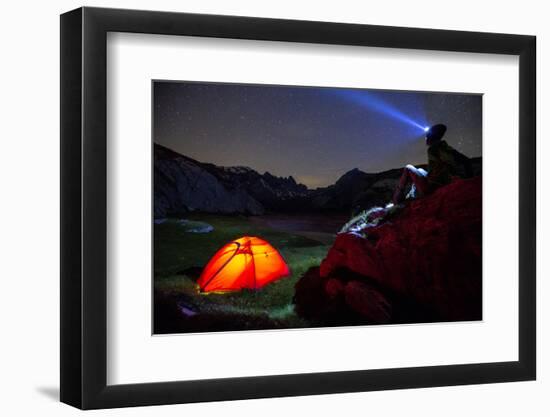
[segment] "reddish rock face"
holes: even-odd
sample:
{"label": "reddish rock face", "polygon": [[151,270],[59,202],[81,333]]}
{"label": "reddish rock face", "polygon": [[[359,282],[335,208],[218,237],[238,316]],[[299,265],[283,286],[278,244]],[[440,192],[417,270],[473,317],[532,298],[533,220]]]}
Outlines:
{"label": "reddish rock face", "polygon": [[392,315],[392,309],[391,305],[382,293],[370,286],[364,282],[357,280],[352,280],[347,283],[345,287],[345,299],[347,306],[371,323],[390,323]]}
{"label": "reddish rock face", "polygon": [[[481,319],[482,303],[482,181],[481,176],[466,180],[457,180],[425,197],[411,202],[400,212],[379,226],[369,229],[367,239],[351,234],[340,234],[320,266],[318,281],[339,280],[345,288],[345,307],[363,317],[369,322],[397,322],[475,320]],[[363,286],[351,283],[351,278],[373,288],[369,291]],[[328,284],[330,295],[338,286],[334,283]],[[300,299],[297,283],[296,301]]]}
{"label": "reddish rock face", "polygon": [[341,295],[344,290],[344,284],[338,279],[333,278],[329,278],[326,282],[324,288],[324,290],[327,296],[331,299],[333,299]]}
{"label": "reddish rock face", "polygon": [[313,267],[308,270],[300,279],[296,284],[294,302],[296,311],[299,315],[308,319],[313,323],[320,325],[339,325],[347,323],[352,319],[349,309],[346,307],[344,297],[344,282],[339,279],[323,278],[320,276],[318,267]]}

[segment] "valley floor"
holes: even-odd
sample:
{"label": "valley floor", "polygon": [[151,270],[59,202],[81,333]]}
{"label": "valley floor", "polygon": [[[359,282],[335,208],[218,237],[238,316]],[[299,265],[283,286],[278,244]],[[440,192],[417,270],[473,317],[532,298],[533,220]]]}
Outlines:
{"label": "valley floor", "polygon": [[[178,219],[167,219],[154,225],[154,314],[153,325],[155,334],[261,329],[309,327],[310,323],[297,316],[293,309],[294,284],[311,266],[318,266],[327,253],[341,225],[345,222],[345,218],[315,215],[311,216],[223,216],[200,214],[185,216],[184,224]],[[261,237],[269,242],[279,251],[290,267],[291,275],[274,282],[257,291],[245,290],[238,292],[201,294],[196,283],[202,269],[219,248],[229,241],[246,235]],[[214,229],[207,233],[188,232],[194,223],[211,225]]]}

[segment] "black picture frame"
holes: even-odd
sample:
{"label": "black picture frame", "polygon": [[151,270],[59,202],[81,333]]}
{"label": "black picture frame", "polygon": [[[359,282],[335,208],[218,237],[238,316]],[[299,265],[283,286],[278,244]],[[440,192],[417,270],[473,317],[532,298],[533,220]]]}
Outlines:
{"label": "black picture frame", "polygon": [[[532,380],[536,378],[536,254],[536,38],[532,36],[348,24],[241,17],[96,8],[84,7],[61,15],[61,362],[61,401],[79,408],[88,409],[336,393]],[[107,310],[106,260],[107,229],[106,56],[107,32],[122,32],[345,45],[517,55],[519,59],[519,290],[519,361],[505,362],[265,376],[107,386]]]}

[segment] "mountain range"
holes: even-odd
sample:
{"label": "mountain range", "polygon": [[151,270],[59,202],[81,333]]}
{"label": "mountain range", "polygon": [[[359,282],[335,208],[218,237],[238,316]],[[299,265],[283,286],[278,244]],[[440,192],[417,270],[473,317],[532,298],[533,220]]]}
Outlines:
{"label": "mountain range", "polygon": [[[251,168],[242,166],[224,167],[198,161],[154,143],[154,214],[155,218],[184,214],[193,211],[212,213],[258,215],[274,212],[331,212],[348,213],[373,206],[388,203],[401,173],[401,169],[393,169],[378,173],[366,173],[356,168],[347,172],[331,186],[310,190],[305,185],[297,183],[293,177],[278,177],[266,172],[261,174]],[[481,174],[481,157],[472,159],[475,174]]]}

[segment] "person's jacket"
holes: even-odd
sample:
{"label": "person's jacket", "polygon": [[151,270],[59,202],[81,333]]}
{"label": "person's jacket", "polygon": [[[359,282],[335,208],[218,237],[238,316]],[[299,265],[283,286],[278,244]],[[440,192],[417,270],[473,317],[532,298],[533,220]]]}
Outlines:
{"label": "person's jacket", "polygon": [[472,167],[470,159],[453,148],[442,140],[428,147],[428,181],[431,187],[438,187],[450,183],[453,176],[460,176],[461,172],[463,166],[465,177],[472,177]]}

